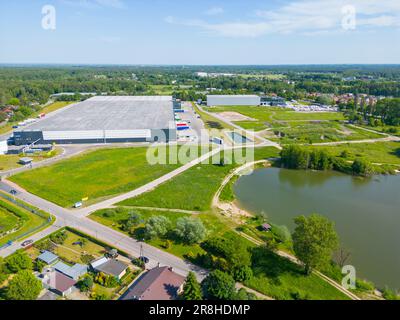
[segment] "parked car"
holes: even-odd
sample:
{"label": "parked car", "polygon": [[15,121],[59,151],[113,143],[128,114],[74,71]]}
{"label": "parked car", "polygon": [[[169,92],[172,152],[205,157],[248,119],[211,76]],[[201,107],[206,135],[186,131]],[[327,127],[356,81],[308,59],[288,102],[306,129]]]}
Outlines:
{"label": "parked car", "polygon": [[28,240],[24,241],[21,245],[23,247],[25,247],[31,245],[33,242],[33,240]]}
{"label": "parked car", "polygon": [[11,191],[10,189],[10,194],[15,195],[17,194],[17,191],[13,189]]}
{"label": "parked car", "polygon": [[140,260],[146,264],[149,263],[149,259],[147,257],[141,256],[143,257],[139,257],[139,261]]}

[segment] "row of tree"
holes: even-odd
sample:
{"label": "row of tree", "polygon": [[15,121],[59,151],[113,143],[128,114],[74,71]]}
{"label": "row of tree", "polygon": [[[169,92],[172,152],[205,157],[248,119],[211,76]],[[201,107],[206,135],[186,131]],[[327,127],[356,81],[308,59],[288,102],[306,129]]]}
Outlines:
{"label": "row of tree", "polygon": [[328,151],[321,149],[315,149],[311,150],[307,148],[296,145],[288,145],[290,146],[285,146],[281,152],[281,163],[283,167],[290,169],[300,169],[307,170],[305,169],[320,170],[328,170],[332,169],[349,174],[360,176],[369,176],[375,173],[373,167],[367,160],[360,158],[355,159],[352,163],[346,160],[346,155],[343,153],[341,158],[331,155]]}

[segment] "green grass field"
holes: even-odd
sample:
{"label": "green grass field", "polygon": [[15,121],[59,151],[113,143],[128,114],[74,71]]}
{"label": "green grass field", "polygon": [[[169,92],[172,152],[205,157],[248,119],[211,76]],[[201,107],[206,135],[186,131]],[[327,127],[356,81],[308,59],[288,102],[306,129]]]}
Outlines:
{"label": "green grass field", "polygon": [[27,190],[41,197],[60,205],[64,207],[70,207],[76,202],[84,198],[89,197],[89,204],[105,198],[125,192],[133,190],[179,167],[179,164],[160,164],[150,165],[147,160],[146,155],[148,148],[113,148],[98,150],[63,161],[50,166],[41,168],[13,176],[10,180],[18,184]]}
{"label": "green grass field", "polygon": [[[29,236],[32,231],[38,231],[43,228],[51,222],[46,219],[49,215],[43,212],[42,211],[43,217],[34,214],[22,208],[17,206],[6,199],[0,198],[0,245],[5,245],[8,241],[12,241],[22,236],[25,238]],[[16,231],[6,235],[1,233],[15,229]]]}
{"label": "green grass field", "polygon": [[[235,164],[227,164],[223,166],[208,164],[203,164],[194,167],[162,185],[154,190],[134,198],[124,201],[119,205],[130,206],[134,206],[153,207],[202,211],[206,211],[210,209],[212,199],[224,179],[237,165]],[[254,156],[255,160],[265,159],[278,156],[280,150],[270,147],[256,148]]]}
{"label": "green grass field", "polygon": [[260,292],[279,300],[292,300],[296,299],[315,300],[349,300],[348,297],[314,274],[307,276],[304,273],[304,269],[288,260],[268,251],[263,247],[253,248],[252,262],[252,266],[254,277],[244,284]]}
{"label": "green grass field", "polygon": [[363,158],[373,163],[391,164],[400,166],[400,142],[375,142],[377,143],[359,144],[346,144],[334,146],[314,146],[308,148],[320,148],[326,150],[335,156],[340,157],[343,151],[347,151],[347,155],[346,159],[350,160],[354,160],[357,158]]}
{"label": "green grass field", "polygon": [[[26,156],[24,155],[0,155],[0,171],[5,171],[21,167],[23,167],[23,165],[19,164],[19,162],[20,158]],[[62,152],[60,148],[57,148],[50,153],[44,152],[37,153],[27,156],[33,159],[33,162],[39,162],[44,160],[49,159],[58,155]]]}
{"label": "green grass field", "polygon": [[318,143],[325,142],[346,141],[370,139],[376,139],[383,138],[383,136],[379,134],[370,132],[354,127],[343,124],[336,121],[323,121],[321,122],[284,122],[279,124],[274,124],[273,132],[279,137],[278,141],[283,144],[300,143]]}
{"label": "green grass field", "polygon": [[12,230],[18,226],[20,219],[18,216],[2,207],[0,207],[0,234]]}

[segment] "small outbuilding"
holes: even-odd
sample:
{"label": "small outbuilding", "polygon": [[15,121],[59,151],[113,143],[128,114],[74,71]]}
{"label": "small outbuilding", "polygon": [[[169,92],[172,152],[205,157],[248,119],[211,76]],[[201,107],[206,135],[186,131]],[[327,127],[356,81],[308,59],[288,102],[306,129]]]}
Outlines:
{"label": "small outbuilding", "polygon": [[266,223],[262,225],[261,228],[262,230],[267,232],[270,231],[271,231],[272,227],[270,224]]}
{"label": "small outbuilding", "polygon": [[54,269],[59,272],[60,272],[65,275],[72,279],[77,280],[82,276],[87,273],[88,269],[87,265],[76,264],[72,266],[68,266],[68,265],[62,262],[58,262],[58,263],[54,265]]}
{"label": "small outbuilding", "polygon": [[41,255],[39,255],[37,259],[45,263],[47,264],[45,265],[51,265],[58,261],[59,259],[59,257],[51,252],[49,251],[43,251]]}
{"label": "small outbuilding", "polygon": [[27,165],[32,164],[33,160],[32,158],[24,157],[20,159],[19,162],[19,163],[23,165]]}

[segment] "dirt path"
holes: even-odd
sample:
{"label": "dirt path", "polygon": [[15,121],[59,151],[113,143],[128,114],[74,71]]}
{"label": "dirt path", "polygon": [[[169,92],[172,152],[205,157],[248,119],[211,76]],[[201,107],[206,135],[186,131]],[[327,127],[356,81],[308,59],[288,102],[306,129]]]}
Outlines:
{"label": "dirt path", "polygon": [[[358,296],[354,294],[330,278],[320,272],[316,270],[313,270],[313,273],[318,276],[323,280],[327,282],[338,290],[340,291],[351,299],[354,300],[361,300]],[[286,252],[279,250],[275,252],[280,256],[286,258],[295,263],[299,265],[302,265],[301,261],[300,261],[294,256]],[[264,243],[242,232],[235,231],[243,237],[252,242],[258,245],[263,245]]]}
{"label": "dirt path", "polygon": [[244,285],[240,283],[236,283],[236,289],[244,289],[250,293],[254,294],[258,299],[263,300],[276,300],[271,297],[265,295],[253,289],[249,288]]}

